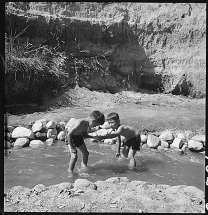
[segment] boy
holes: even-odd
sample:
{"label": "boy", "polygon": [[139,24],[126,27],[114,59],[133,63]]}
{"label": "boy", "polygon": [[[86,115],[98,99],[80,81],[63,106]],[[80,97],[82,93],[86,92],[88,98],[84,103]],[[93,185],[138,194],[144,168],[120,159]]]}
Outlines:
{"label": "boy", "polygon": [[130,168],[132,168],[136,167],[136,162],[134,157],[136,153],[136,151],[140,150],[140,146],[141,140],[140,136],[133,127],[125,125],[121,125],[120,122],[119,116],[117,113],[113,112],[108,115],[107,118],[108,123],[110,124],[112,129],[114,129],[114,132],[105,136],[97,136],[95,137],[99,140],[109,138],[113,138],[117,137],[118,139],[118,150],[116,154],[116,157],[120,157],[121,139],[120,137],[121,135],[125,137],[126,139],[124,146],[122,153],[123,152],[124,157],[128,157],[130,160]]}
{"label": "boy", "polygon": [[84,142],[83,137],[87,137],[92,138],[94,137],[87,135],[88,132],[90,132],[92,127],[95,127],[103,124],[105,120],[103,113],[99,111],[94,111],[88,116],[90,117],[79,119],[71,118],[65,127],[66,133],[66,137],[65,141],[69,148],[70,154],[71,154],[68,171],[69,171],[72,176],[74,168],[78,157],[77,154],[77,147],[83,155],[83,159],[81,165],[81,169],[86,171],[88,170],[87,165],[89,153]]}

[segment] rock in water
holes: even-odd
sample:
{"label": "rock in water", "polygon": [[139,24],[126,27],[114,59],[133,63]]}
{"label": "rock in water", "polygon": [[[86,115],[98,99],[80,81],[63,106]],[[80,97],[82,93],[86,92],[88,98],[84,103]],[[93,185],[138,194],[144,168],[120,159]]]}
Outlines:
{"label": "rock in water", "polygon": [[159,138],[155,136],[150,134],[151,135],[148,135],[147,141],[147,145],[151,148],[157,148],[159,146],[160,140]]}
{"label": "rock in water", "polygon": [[29,139],[27,138],[20,138],[16,139],[16,141],[14,143],[14,148],[21,148],[29,146]]}
{"label": "rock in water", "polygon": [[52,129],[56,128],[56,123],[53,121],[49,121],[46,125],[47,130],[48,129]]}
{"label": "rock in water", "polygon": [[30,147],[35,148],[43,147],[46,145],[40,140],[32,140],[29,145]]}
{"label": "rock in water", "polygon": [[47,133],[46,132],[40,133],[42,132],[37,132],[35,133],[36,139],[43,141],[45,141],[47,138]]}
{"label": "rock in water", "polygon": [[141,137],[141,143],[146,143],[147,141],[147,136],[142,134]]}
{"label": "rock in water", "polygon": [[181,149],[183,145],[183,143],[182,139],[176,138],[175,138],[173,142],[170,146],[172,147],[170,148],[174,148]]}
{"label": "rock in water", "polygon": [[66,134],[65,133],[64,131],[60,131],[57,137],[58,140],[64,141],[65,139]]}
{"label": "rock in water", "polygon": [[196,135],[194,136],[190,139],[195,140],[196,140],[203,143],[205,147],[205,143],[206,139],[205,141],[205,135]]}
{"label": "rock in water", "polygon": [[57,130],[55,129],[48,129],[47,136],[47,138],[53,138],[55,140],[57,136]]}
{"label": "rock in water", "polygon": [[34,133],[40,131],[43,127],[43,126],[42,122],[35,122],[32,126],[32,130]]}
{"label": "rock in water", "polygon": [[166,131],[164,131],[159,137],[159,139],[167,142],[172,142],[174,138],[172,133],[168,130]]}
{"label": "rock in water", "polygon": [[16,139],[19,138],[23,138],[34,139],[35,137],[34,133],[29,129],[24,127],[17,127],[13,130],[12,134],[12,138]]}
{"label": "rock in water", "polygon": [[196,140],[192,140],[192,139],[188,141],[188,145],[189,149],[191,149],[195,151],[199,151],[203,149],[203,144],[200,142]]}

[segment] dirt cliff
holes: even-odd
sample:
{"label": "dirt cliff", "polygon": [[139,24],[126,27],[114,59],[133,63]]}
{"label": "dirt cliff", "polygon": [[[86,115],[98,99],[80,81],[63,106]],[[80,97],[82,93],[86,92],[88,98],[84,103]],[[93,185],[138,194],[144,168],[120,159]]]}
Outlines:
{"label": "dirt cliff", "polygon": [[[26,32],[21,35],[16,39],[20,42],[30,41],[35,47],[46,45],[53,47],[57,47],[68,56],[65,70],[69,73],[69,79],[74,80],[77,73],[79,77],[78,84],[93,90],[97,90],[108,91],[114,93],[123,90],[130,90],[137,91],[142,88],[150,89],[159,92],[188,95],[192,97],[199,98],[205,97],[206,61],[206,3],[200,3],[103,3],[78,2],[66,3],[68,2],[58,3],[51,2],[43,3],[35,3],[34,2],[17,4],[11,3],[6,5],[6,34],[11,30],[20,32],[27,27]],[[77,59],[79,69],[76,71],[75,58]]]}

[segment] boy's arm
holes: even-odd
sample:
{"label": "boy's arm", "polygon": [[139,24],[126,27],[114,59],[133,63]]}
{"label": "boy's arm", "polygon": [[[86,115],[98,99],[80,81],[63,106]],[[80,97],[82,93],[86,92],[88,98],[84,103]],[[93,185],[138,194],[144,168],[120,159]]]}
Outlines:
{"label": "boy's arm", "polygon": [[[102,135],[96,136],[96,138],[100,140],[105,139],[109,139],[117,137],[120,135],[121,135],[121,130],[119,127],[119,129],[115,131],[111,131],[109,134],[101,136]],[[111,133],[112,132],[114,133]]]}
{"label": "boy's arm", "polygon": [[116,157],[120,157],[120,153],[121,143],[121,139],[120,134],[117,138],[118,145],[118,149],[116,155]]}

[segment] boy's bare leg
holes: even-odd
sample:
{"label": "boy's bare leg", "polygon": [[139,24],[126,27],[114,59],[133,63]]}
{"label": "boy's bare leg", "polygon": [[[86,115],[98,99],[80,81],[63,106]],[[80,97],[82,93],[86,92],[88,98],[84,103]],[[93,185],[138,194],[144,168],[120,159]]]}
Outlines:
{"label": "boy's bare leg", "polygon": [[128,157],[130,160],[130,167],[132,170],[135,166],[136,168],[136,162],[134,157],[136,153],[136,150],[134,150],[130,148],[128,155]]}
{"label": "boy's bare leg", "polygon": [[86,147],[85,143],[83,144],[79,147],[77,147],[81,152],[83,156],[83,161],[82,159],[81,166],[82,170],[88,171],[89,169],[87,166],[88,161],[89,153]]}
{"label": "boy's bare leg", "polygon": [[77,154],[77,153],[70,152],[72,151],[69,143],[68,147],[71,155],[69,165],[69,169],[68,170],[70,174],[72,174],[74,169],[75,165],[76,162],[78,157]]}
{"label": "boy's bare leg", "polygon": [[124,145],[122,152],[125,158],[129,157],[128,156],[129,151],[129,147],[128,147]]}

